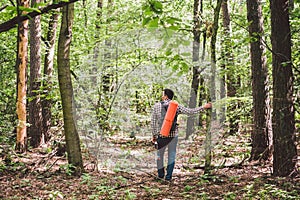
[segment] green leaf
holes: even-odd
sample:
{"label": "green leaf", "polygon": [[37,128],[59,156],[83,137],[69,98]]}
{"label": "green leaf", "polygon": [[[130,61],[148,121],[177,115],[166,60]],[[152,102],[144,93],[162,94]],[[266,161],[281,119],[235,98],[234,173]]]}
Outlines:
{"label": "green leaf", "polygon": [[185,192],[189,192],[193,187],[193,186],[186,185],[184,189]]}
{"label": "green leaf", "polygon": [[35,8],[29,8],[21,6],[19,7],[20,11],[31,12],[35,11],[40,13],[41,11],[39,9]]}
{"label": "green leaf", "polygon": [[153,1],[152,3],[151,1],[152,8],[155,13],[160,14],[162,13],[162,10],[163,6],[161,2],[157,1]]}
{"label": "green leaf", "polygon": [[148,27],[153,27],[151,28],[156,27],[154,28],[158,27],[159,18],[157,17],[155,17],[155,18],[150,21],[149,20]]}
{"label": "green leaf", "polygon": [[143,9],[143,15],[146,16],[151,16],[153,13],[152,9],[148,6],[144,6]]}
{"label": "green leaf", "polygon": [[33,7],[37,8],[40,7],[44,7],[48,5],[47,3],[41,2],[39,3],[35,3]]}
{"label": "green leaf", "polygon": [[189,71],[189,67],[188,63],[184,62],[182,62],[181,61],[182,71],[187,72]]}
{"label": "green leaf", "polygon": [[176,23],[181,22],[181,19],[180,19],[173,17],[168,17],[165,21],[170,24],[172,24],[172,25]]}
{"label": "green leaf", "polygon": [[174,71],[177,71],[179,67],[178,65],[173,65],[172,68]]}
{"label": "green leaf", "polygon": [[181,60],[181,58],[178,54],[174,56],[173,59],[174,60]]}
{"label": "green leaf", "polygon": [[14,6],[7,6],[5,9],[7,10],[16,11],[16,7]]}
{"label": "green leaf", "polygon": [[175,30],[175,31],[179,30],[179,26],[175,26],[171,25],[173,26],[168,27],[168,29]]}
{"label": "green leaf", "polygon": [[148,24],[151,19],[152,18],[150,18],[146,17],[148,18],[143,18],[142,25],[144,26]]}
{"label": "green leaf", "polygon": [[167,51],[165,53],[166,56],[168,56],[172,54],[172,49],[167,49]]}

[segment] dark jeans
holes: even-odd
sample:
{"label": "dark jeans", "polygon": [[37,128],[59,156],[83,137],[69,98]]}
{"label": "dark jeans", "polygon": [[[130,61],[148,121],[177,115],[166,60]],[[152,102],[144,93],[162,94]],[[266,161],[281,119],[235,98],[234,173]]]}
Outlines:
{"label": "dark jeans", "polygon": [[158,177],[160,178],[164,178],[165,174],[164,165],[164,153],[167,147],[168,147],[168,158],[167,171],[166,169],[167,174],[165,178],[167,180],[171,180],[174,167],[175,163],[176,153],[176,149],[178,141],[178,136],[170,138],[164,138],[158,137],[157,141],[158,145],[157,158],[157,163]]}

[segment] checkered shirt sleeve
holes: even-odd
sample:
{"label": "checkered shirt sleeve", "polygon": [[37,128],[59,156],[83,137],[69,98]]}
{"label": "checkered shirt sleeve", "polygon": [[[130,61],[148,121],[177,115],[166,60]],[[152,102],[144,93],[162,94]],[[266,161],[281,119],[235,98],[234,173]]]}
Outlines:
{"label": "checkered shirt sleeve", "polygon": [[201,106],[196,108],[187,108],[181,105],[179,105],[178,108],[179,115],[180,114],[192,115],[197,114],[203,111],[205,109]]}

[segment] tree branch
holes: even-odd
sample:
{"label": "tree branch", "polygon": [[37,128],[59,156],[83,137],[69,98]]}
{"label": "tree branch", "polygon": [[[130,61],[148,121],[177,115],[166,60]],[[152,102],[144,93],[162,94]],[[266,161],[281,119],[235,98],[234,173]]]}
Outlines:
{"label": "tree branch", "polygon": [[81,0],[69,0],[68,2],[62,1],[61,2],[49,5],[39,10],[41,11],[37,12],[38,11],[29,12],[28,14],[20,16],[17,16],[1,24],[0,25],[0,33],[8,31],[13,28],[17,25],[19,21],[22,21],[30,19],[42,14],[47,13],[52,10],[63,7],[67,5]]}
{"label": "tree branch", "polygon": [[0,12],[6,8],[7,7],[9,6],[7,5],[3,6],[1,9],[0,7]]}

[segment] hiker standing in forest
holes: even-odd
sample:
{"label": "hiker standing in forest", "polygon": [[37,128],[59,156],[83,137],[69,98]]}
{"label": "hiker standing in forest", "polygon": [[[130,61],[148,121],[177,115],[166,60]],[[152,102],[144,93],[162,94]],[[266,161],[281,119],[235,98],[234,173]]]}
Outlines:
{"label": "hiker standing in forest", "polygon": [[[169,181],[172,179],[172,175],[175,163],[176,153],[176,149],[178,141],[178,124],[176,123],[178,114],[184,114],[191,115],[199,113],[205,109],[208,109],[212,107],[212,103],[207,103],[203,106],[195,108],[187,108],[179,104],[177,109],[175,118],[174,122],[175,128],[170,131],[169,136],[162,136],[160,133],[164,116],[161,114],[165,111],[162,109],[167,109],[168,106],[173,98],[174,94],[173,90],[167,89],[163,89],[162,101],[155,104],[153,108],[151,119],[151,123],[152,133],[153,137],[152,142],[156,144],[157,142],[157,166],[158,178],[165,178],[165,180]],[[168,146],[168,162],[166,170],[166,175],[165,177],[164,158],[164,152]]]}

